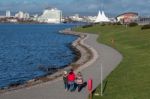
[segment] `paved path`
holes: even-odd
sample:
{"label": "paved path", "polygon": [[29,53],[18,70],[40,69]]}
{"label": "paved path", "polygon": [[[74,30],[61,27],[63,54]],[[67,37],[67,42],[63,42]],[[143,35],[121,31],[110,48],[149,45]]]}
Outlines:
{"label": "paved path", "polygon": [[[87,99],[88,93],[87,88],[84,88],[79,94],[76,90],[76,92],[65,92],[63,87],[63,83],[61,79],[57,79],[57,80],[41,84],[28,88],[21,89],[14,91],[8,92],[0,95],[0,99]],[[102,62],[103,66],[103,76],[104,78],[119,64],[122,59],[122,56],[115,50],[105,45],[97,43],[96,41],[97,37],[97,35],[92,34],[88,34],[88,39],[85,40],[84,43],[87,44],[93,48],[95,49],[92,49],[96,55],[95,54],[95,59],[96,59],[94,63],[85,68],[80,68],[78,69],[84,69],[81,71],[86,81],[88,78],[92,78],[93,80],[93,87],[96,88],[100,82],[100,65]]]}

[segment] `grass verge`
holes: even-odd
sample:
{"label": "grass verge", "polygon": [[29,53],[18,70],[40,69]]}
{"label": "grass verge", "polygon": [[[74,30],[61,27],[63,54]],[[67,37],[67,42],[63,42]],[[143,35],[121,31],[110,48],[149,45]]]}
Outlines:
{"label": "grass verge", "polygon": [[[104,92],[104,96],[94,96],[93,99],[150,99],[150,29],[145,30],[141,30],[141,26],[130,27],[126,27],[121,25],[104,25],[106,26],[99,25],[95,25],[95,26],[84,28],[81,27],[74,29],[76,31],[92,33],[96,33],[96,34],[100,35],[97,41],[105,44],[115,48],[116,49],[123,55],[123,60],[117,68],[106,78],[104,82],[108,81],[107,82],[107,85]],[[98,86],[95,92],[96,93],[100,93],[100,86]]]}

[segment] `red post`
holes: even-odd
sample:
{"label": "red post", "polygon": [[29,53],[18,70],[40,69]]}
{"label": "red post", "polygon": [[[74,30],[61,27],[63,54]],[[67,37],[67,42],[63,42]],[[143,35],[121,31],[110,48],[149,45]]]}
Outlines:
{"label": "red post", "polygon": [[89,79],[88,82],[88,90],[90,95],[90,99],[92,99],[92,86],[93,88],[92,83],[93,85],[92,79]]}
{"label": "red post", "polygon": [[89,79],[88,82],[88,88],[89,92],[92,91],[92,79]]}

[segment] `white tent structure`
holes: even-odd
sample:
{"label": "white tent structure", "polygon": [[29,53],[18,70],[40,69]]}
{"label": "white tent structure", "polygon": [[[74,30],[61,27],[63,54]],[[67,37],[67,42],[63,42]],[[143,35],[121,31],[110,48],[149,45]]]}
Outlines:
{"label": "white tent structure", "polygon": [[107,18],[104,12],[105,11],[99,11],[97,18],[96,17],[95,23],[102,22],[110,22],[110,19],[109,21],[108,16]]}

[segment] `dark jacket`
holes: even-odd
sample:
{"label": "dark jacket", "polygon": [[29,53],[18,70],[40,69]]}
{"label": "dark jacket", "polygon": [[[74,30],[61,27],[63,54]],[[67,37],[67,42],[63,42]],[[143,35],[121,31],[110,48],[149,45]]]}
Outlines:
{"label": "dark jacket", "polygon": [[68,77],[64,75],[63,78],[64,83],[67,83],[68,82],[67,78]]}

